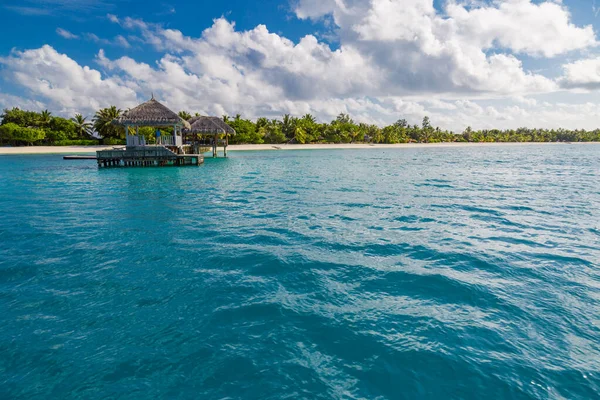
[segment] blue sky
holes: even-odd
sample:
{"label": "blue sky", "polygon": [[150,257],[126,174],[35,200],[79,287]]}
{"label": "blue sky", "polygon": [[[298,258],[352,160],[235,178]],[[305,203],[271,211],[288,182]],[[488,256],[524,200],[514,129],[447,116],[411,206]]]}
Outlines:
{"label": "blue sky", "polygon": [[[160,23],[167,27],[179,29],[191,36],[199,36],[203,30],[211,26],[213,19],[223,16],[236,23],[237,27],[242,30],[251,29],[260,24],[265,24],[274,32],[280,33],[294,41],[321,28],[318,23],[300,20],[294,17],[291,4],[287,1],[273,0],[250,1],[246,0],[231,0],[226,2],[212,1],[188,1],[122,0],[117,1],[47,0],[2,0],[6,2],[2,12],[0,34],[11,39],[0,41],[0,54],[5,54],[15,47],[19,49],[35,48],[45,44],[82,57],[82,61],[91,61],[101,45],[64,39],[56,34],[56,28],[60,27],[76,34],[91,32],[102,38],[109,38],[122,33],[121,29],[108,21],[107,14],[143,19],[144,21]],[[143,57],[146,49],[138,49],[139,56]],[[55,4],[66,4],[61,7]]]}
{"label": "blue sky", "polygon": [[82,113],[93,114],[94,108],[115,104],[124,109],[146,98],[149,92],[157,93],[168,106],[209,114],[242,113],[250,117],[311,113],[324,120],[346,111],[365,122],[383,124],[402,117],[417,122],[425,113],[443,127],[459,130],[470,124],[476,127],[535,125],[548,127],[589,128],[600,125],[600,116],[594,110],[600,85],[600,63],[597,46],[598,21],[594,1],[581,0],[547,1],[519,0],[475,1],[443,0],[312,0],[216,1],[4,0],[0,6],[0,107],[47,108],[58,114]]}

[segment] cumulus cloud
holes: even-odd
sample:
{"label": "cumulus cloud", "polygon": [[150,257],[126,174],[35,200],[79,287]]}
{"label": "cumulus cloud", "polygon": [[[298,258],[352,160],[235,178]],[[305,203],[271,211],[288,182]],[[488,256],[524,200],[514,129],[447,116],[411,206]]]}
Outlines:
{"label": "cumulus cloud", "polygon": [[200,38],[192,38],[175,29],[167,29],[130,18],[117,21],[125,28],[139,31],[147,44],[154,46],[158,50],[184,54],[183,59],[195,61],[189,64],[190,68],[216,69],[212,73],[219,74],[212,61],[218,61],[220,65],[235,65],[249,73],[281,88],[287,98],[300,99],[342,96],[347,97],[362,94],[373,96],[409,95],[428,93],[478,94],[483,93],[534,93],[554,90],[556,85],[549,78],[522,70],[522,62],[512,55],[502,54],[486,55],[481,49],[463,46],[459,43],[452,43],[435,52],[432,46],[423,44],[423,48],[415,47],[414,42],[387,44],[380,41],[364,39],[344,41],[335,51],[312,35],[307,35],[296,44],[285,38],[270,32],[264,24],[247,31],[236,31],[234,24],[222,18],[216,20],[211,28],[205,30]]}
{"label": "cumulus cloud", "polygon": [[38,49],[20,52],[16,51],[7,57],[0,58],[0,64],[5,68],[5,72],[11,81],[27,89],[33,94],[44,98],[54,110],[70,113],[81,110],[90,111],[113,104],[117,104],[121,107],[133,106],[136,102],[137,98],[135,89],[124,84],[117,78],[103,78],[100,72],[86,66],[82,67],[75,61],[64,54],[60,54],[50,46],[46,45]]}
{"label": "cumulus cloud", "polygon": [[576,88],[592,90],[600,88],[600,57],[595,57],[597,58],[584,59],[576,61],[572,63],[566,64],[563,67],[564,72],[560,82],[563,87],[568,88]]}
{"label": "cumulus cloud", "polygon": [[299,0],[294,10],[297,16],[302,19],[318,19],[331,15],[347,39],[352,37],[351,32],[358,34],[358,40],[374,40],[400,42],[412,42],[428,48],[433,53],[440,51],[453,42],[474,46],[480,49],[505,48],[515,53],[522,53],[537,56],[551,57],[574,50],[584,49],[597,44],[595,33],[592,26],[579,27],[572,23],[570,13],[561,0],[536,2],[529,0],[509,0],[486,2],[447,0],[443,14],[436,10],[432,0],[372,0],[368,1],[356,0]]}
{"label": "cumulus cloud", "polygon": [[529,0],[509,0],[468,6],[452,1],[447,1],[444,14],[435,9],[432,0],[372,0],[368,2],[353,0],[342,2],[335,0],[300,0],[295,10],[298,17],[316,19],[331,16],[339,28],[341,42],[357,47],[361,54],[372,59],[388,73],[387,81],[402,83],[403,88],[418,92],[492,92],[500,94],[546,92],[557,89],[555,83],[540,75],[525,71],[517,55],[522,53],[534,56],[550,57],[595,46],[596,38],[592,26],[579,27],[570,22],[570,14],[562,4],[548,1],[536,4]]}
{"label": "cumulus cloud", "polygon": [[592,28],[573,25],[567,8],[559,1],[510,0],[487,2],[460,2],[449,0],[442,11],[435,8],[432,0],[299,0],[294,11],[299,18],[316,20],[326,18],[335,25],[340,46],[333,48],[315,35],[308,35],[295,42],[260,25],[248,30],[238,30],[233,22],[220,17],[198,37],[187,36],[182,31],[137,19],[109,14],[105,17],[125,31],[110,41],[88,33],[84,37],[102,45],[118,45],[128,49],[134,39],[137,46],[150,46],[161,54],[155,62],[141,62],[131,57],[112,58],[102,50],[96,55],[97,70],[84,66],[49,46],[10,54],[0,60],[7,76],[45,102],[61,110],[93,109],[111,104],[126,108],[147,97],[152,92],[172,108],[217,115],[240,113],[249,117],[312,113],[327,121],[341,112],[352,114],[357,121],[381,124],[405,118],[415,124],[428,114],[443,127],[460,130],[470,124],[474,127],[561,124],[561,114],[567,123],[575,123],[579,111],[565,106],[539,104],[532,96],[556,91],[563,87],[594,83],[593,64],[565,66],[565,77],[557,81],[525,68],[520,58],[524,54],[537,57],[551,57],[596,46],[596,37]]}
{"label": "cumulus cloud", "polygon": [[46,109],[47,107],[45,104],[39,101],[31,99],[26,99],[22,97],[13,95],[7,93],[3,93],[0,87],[0,110],[9,109],[15,107],[26,110],[40,111]]}
{"label": "cumulus cloud", "polygon": [[472,42],[481,48],[488,49],[498,47],[509,49],[514,52],[536,56],[553,57],[574,50],[584,49],[597,44],[595,34],[592,26],[579,27],[570,22],[570,14],[567,8],[558,1],[547,1],[536,4],[529,0],[506,0],[493,5],[469,10],[463,6],[451,1],[446,8],[448,16],[453,23],[455,32],[463,40]]}

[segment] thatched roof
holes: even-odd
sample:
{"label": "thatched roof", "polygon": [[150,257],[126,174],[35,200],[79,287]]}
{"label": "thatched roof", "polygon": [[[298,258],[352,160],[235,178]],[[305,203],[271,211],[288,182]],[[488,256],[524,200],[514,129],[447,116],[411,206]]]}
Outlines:
{"label": "thatched roof", "polygon": [[218,117],[202,116],[198,116],[192,118],[188,120],[191,126],[188,130],[188,128],[184,129],[184,133],[193,133],[216,134],[226,134],[235,135],[236,133],[234,129],[227,124],[222,119]]}
{"label": "thatched roof", "polygon": [[123,113],[123,115],[115,120],[114,123],[120,125],[149,126],[170,126],[177,125],[189,128],[189,123],[181,118],[175,113],[159,102],[152,97],[152,99],[142,104]]}

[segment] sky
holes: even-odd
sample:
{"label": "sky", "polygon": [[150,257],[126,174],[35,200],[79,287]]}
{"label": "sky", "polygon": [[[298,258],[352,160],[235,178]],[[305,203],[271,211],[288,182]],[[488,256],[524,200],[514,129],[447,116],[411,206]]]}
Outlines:
{"label": "sky", "polygon": [[73,116],[76,112],[91,118],[99,108],[113,105],[126,110],[153,96],[174,110],[209,115],[240,115],[249,118],[312,114],[323,123],[342,113],[350,114],[355,121],[384,125],[403,118],[416,125],[427,115],[435,126],[460,132],[469,126],[475,129],[512,129],[523,127],[581,129],[600,129],[600,51],[598,33],[600,26],[600,0],[486,0],[232,0],[228,1],[132,0],[0,0],[0,108],[47,109],[56,115]]}

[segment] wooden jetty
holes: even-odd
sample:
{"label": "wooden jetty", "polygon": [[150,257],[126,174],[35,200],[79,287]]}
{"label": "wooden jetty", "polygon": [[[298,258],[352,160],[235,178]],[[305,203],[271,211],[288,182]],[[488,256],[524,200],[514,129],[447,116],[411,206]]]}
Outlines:
{"label": "wooden jetty", "polygon": [[204,158],[202,154],[178,154],[168,148],[161,145],[146,145],[148,146],[127,147],[123,149],[102,150],[97,152],[97,161],[99,167],[114,167],[119,166],[123,167],[144,166],[175,166],[198,165],[204,163]]}
{"label": "wooden jetty", "polygon": [[[213,157],[217,157],[217,146],[221,143],[224,148],[224,157],[227,153],[228,135],[236,133],[228,124],[215,122],[219,117],[196,117],[191,119],[192,123],[184,120],[152,97],[150,100],[126,112],[112,123],[125,127],[126,147],[97,151],[96,157],[99,167],[185,166],[190,165],[201,165],[204,161],[204,152],[208,151],[210,146],[213,150]],[[172,133],[156,131],[154,143],[148,143],[146,137],[139,132],[139,127],[172,128]],[[224,136],[224,140],[219,137]]]}
{"label": "wooden jetty", "polygon": [[67,155],[62,157],[65,160],[96,160],[97,158],[96,156],[80,155]]}

